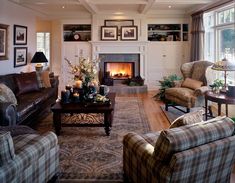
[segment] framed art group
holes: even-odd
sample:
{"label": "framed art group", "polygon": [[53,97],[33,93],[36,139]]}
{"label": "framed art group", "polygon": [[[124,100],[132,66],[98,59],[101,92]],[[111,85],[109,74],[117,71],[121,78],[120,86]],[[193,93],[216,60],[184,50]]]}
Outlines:
{"label": "framed art group", "polygon": [[127,41],[138,40],[138,27],[136,26],[134,26],[134,21],[132,20],[105,20],[104,25],[105,23],[105,26],[101,26],[101,40],[104,41],[114,41],[118,40],[118,36],[120,36],[120,40],[125,41],[125,40]]}
{"label": "framed art group", "polygon": [[[14,35],[13,42],[14,40],[14,45],[27,45],[27,28],[26,26],[18,25],[14,25]],[[14,50],[14,67],[18,67],[22,66],[27,65],[27,47],[15,47]]]}
{"label": "framed art group", "polygon": [[0,24],[0,60],[7,60],[8,58],[7,41],[8,25]]}

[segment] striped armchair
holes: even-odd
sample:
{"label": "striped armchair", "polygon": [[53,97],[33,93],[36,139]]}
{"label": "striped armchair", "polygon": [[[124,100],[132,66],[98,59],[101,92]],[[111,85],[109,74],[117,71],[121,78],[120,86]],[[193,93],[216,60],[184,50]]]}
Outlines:
{"label": "striped armchair", "polygon": [[202,122],[190,125],[164,130],[160,132],[151,133],[144,135],[139,135],[134,133],[130,133],[125,136],[123,141],[124,147],[123,151],[124,171],[125,178],[130,182],[137,183],[146,183],[191,182],[199,182],[203,183],[218,182],[222,183],[226,182],[230,182],[230,177],[235,159],[235,148],[234,123],[230,118],[223,117],[225,118],[215,119],[210,121]]}
{"label": "striped armchair", "polygon": [[35,133],[27,127],[17,126],[16,129],[7,129],[3,127],[0,127],[0,183],[46,183],[59,173],[59,150],[58,141],[56,135],[52,132],[48,132],[42,135]]}

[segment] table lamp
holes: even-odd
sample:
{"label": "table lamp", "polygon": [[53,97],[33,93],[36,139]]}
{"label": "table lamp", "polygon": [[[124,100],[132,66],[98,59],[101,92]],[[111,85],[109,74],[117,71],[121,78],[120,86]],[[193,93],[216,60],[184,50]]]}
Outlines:
{"label": "table lamp", "polygon": [[235,71],[235,64],[233,64],[230,62],[225,58],[223,59],[221,60],[223,61],[218,61],[213,64],[212,69],[215,70],[220,71],[224,71],[224,86],[222,90],[221,91],[226,93],[227,89],[227,71]]}
{"label": "table lamp", "polygon": [[43,52],[36,52],[33,57],[31,61],[31,63],[36,63],[35,70],[38,71],[42,71],[43,67],[42,63],[47,63],[48,61]]}

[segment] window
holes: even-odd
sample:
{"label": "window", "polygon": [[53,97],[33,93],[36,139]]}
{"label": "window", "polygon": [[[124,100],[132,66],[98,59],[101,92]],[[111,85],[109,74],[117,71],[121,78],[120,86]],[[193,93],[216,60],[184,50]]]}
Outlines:
{"label": "window", "polygon": [[49,63],[48,64],[50,63],[50,33],[48,32],[38,32],[37,35],[37,51],[42,51],[45,55],[48,60]]}
{"label": "window", "polygon": [[[224,59],[225,58],[231,62],[235,63],[235,23],[234,4],[232,4],[232,5],[224,7],[218,9],[204,14],[205,37],[205,48],[204,52],[205,56],[205,59],[213,62]],[[228,72],[228,77],[227,77],[229,81],[235,82],[235,73],[234,71],[232,72]]]}

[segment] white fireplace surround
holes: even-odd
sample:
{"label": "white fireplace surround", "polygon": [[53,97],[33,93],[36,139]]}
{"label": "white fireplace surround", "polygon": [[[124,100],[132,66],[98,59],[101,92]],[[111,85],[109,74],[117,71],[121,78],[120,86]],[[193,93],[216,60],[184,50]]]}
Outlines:
{"label": "white fireplace surround", "polygon": [[140,54],[140,73],[141,77],[145,79],[145,83],[148,84],[147,71],[147,46],[148,42],[146,41],[101,41],[91,41],[92,47],[92,59],[97,59],[99,56],[99,54]]}

